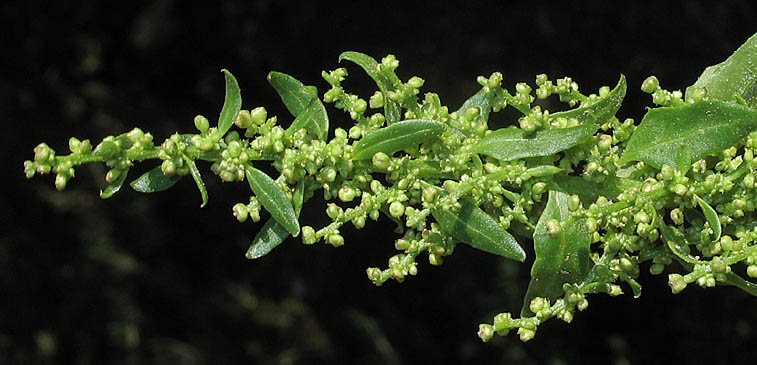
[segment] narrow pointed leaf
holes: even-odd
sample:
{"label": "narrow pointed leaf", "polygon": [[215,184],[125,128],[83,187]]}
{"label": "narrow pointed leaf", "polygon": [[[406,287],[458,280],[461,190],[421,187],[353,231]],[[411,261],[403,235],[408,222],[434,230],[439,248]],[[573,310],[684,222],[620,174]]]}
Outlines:
{"label": "narrow pointed leaf", "polygon": [[561,129],[551,129],[537,132],[532,136],[527,135],[521,128],[501,128],[485,136],[474,148],[474,152],[487,155],[502,161],[509,161],[522,158],[548,156],[575,146],[594,134],[599,127],[594,124],[585,124],[580,126]]}
{"label": "narrow pointed leaf", "polygon": [[382,72],[380,65],[374,58],[363,53],[351,51],[347,51],[342,53],[339,57],[339,61],[346,60],[354,63],[361,67],[374,81],[384,96],[384,104],[385,116],[389,125],[401,120],[401,110],[398,103],[389,99],[386,95],[387,91],[395,90],[401,82],[394,72]]}
{"label": "narrow pointed leaf", "polygon": [[[247,259],[256,259],[266,255],[283,242],[290,234],[285,227],[272,218],[269,218],[261,229],[256,235],[246,254]],[[294,193],[293,200],[295,215],[299,216],[303,204],[304,188],[304,183],[302,180],[298,185]]]}
{"label": "narrow pointed leaf", "polygon": [[116,181],[111,184],[104,189],[100,194],[101,199],[107,199],[111,197],[120,190],[127,177],[129,169],[123,170],[121,174]]}
{"label": "narrow pointed leaf", "polygon": [[322,102],[317,98],[313,98],[305,109],[299,114],[286,131],[287,135],[290,135],[303,128],[304,128],[319,139],[324,141],[327,137],[329,129],[329,122],[326,110]]}
{"label": "narrow pointed leaf", "polygon": [[273,71],[268,74],[267,80],[275,90],[276,90],[286,107],[295,118],[299,116],[310,104],[313,99],[318,99],[318,92],[312,87],[308,87],[298,80],[287,74]]}
{"label": "narrow pointed leaf", "polygon": [[197,187],[201,194],[202,201],[201,208],[207,204],[208,200],[208,195],[207,190],[198,168],[193,160],[185,156],[184,159],[185,162],[189,168],[190,173],[197,186]]}
{"label": "narrow pointed leaf", "polygon": [[240,110],[242,105],[241,94],[237,81],[233,75],[228,70],[224,69],[221,71],[225,74],[226,86],[226,93],[224,103],[218,121],[218,128],[221,135],[225,135],[227,131],[231,128],[233,122]]}
{"label": "narrow pointed leaf", "polygon": [[261,171],[249,165],[245,172],[251,189],[263,206],[279,224],[280,224],[291,234],[295,235],[299,233],[299,224],[291,202],[286,196],[273,179]]}
{"label": "narrow pointed leaf", "polygon": [[706,68],[694,84],[686,89],[687,97],[694,88],[704,88],[707,96],[710,100],[736,101],[741,97],[751,109],[757,109],[757,33],[752,36],[730,56],[723,62]]}
{"label": "narrow pointed leaf", "polygon": [[455,213],[439,209],[432,210],[432,214],[444,231],[459,240],[471,246],[480,250],[522,262],[526,256],[525,252],[512,235],[502,228],[497,221],[484,211],[469,201],[464,199],[461,202],[461,209]]}
{"label": "narrow pointed leaf", "polygon": [[[589,250],[591,238],[585,227],[584,219],[573,219],[568,208],[568,194],[556,191],[550,191],[548,201],[540,217],[533,235],[534,239],[535,260],[531,270],[531,278],[522,309],[522,316],[532,315],[529,306],[531,300],[537,297],[547,298],[552,302],[563,295],[563,283],[581,283],[590,270]],[[548,230],[548,225],[557,222],[560,227],[551,234]]]}
{"label": "narrow pointed leaf", "polygon": [[383,152],[389,155],[395,152],[417,145],[426,140],[434,136],[441,134],[444,130],[444,124],[430,120],[414,119],[416,120],[408,120],[393,124],[375,131],[367,135],[355,144],[353,151],[352,158],[356,160],[372,158],[375,153],[379,152]]}
{"label": "narrow pointed leaf", "polygon": [[172,175],[164,175],[159,165],[151,170],[145,173],[135,180],[130,183],[130,186],[136,191],[144,193],[149,193],[161,191],[168,189],[180,180],[183,176],[178,174]]}
{"label": "narrow pointed leaf", "polygon": [[463,105],[458,109],[457,113],[461,115],[471,107],[475,107],[479,109],[479,113],[474,122],[488,121],[492,108],[492,94],[487,92],[483,89],[482,89],[465,101]]}
{"label": "narrow pointed leaf", "polygon": [[711,241],[715,242],[719,240],[722,233],[722,226],[717,213],[712,206],[711,206],[697,195],[693,195],[695,200],[704,214],[705,218],[713,232],[713,236],[711,237]]}
{"label": "narrow pointed leaf", "polygon": [[618,82],[615,88],[606,95],[588,103],[583,104],[577,108],[561,112],[552,113],[550,119],[554,119],[559,117],[570,118],[576,118],[584,124],[595,124],[600,125],[616,114],[621,105],[627,90],[627,83],[624,75],[621,74]]}
{"label": "narrow pointed leaf", "polygon": [[692,163],[712,153],[728,148],[757,129],[757,111],[737,105],[718,101],[705,101],[678,107],[668,107],[653,109],[646,113],[639,126],[631,137],[626,148],[619,161],[620,165],[632,161],[642,161],[657,168],[667,164],[685,173],[690,168]]}

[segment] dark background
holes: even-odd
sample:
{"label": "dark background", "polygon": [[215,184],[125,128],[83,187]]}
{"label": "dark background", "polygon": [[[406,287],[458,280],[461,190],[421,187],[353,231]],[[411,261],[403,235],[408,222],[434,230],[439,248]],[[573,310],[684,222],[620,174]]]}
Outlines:
{"label": "dark background", "polygon": [[[108,201],[97,198],[105,169],[100,165],[81,167],[65,192],[55,192],[51,176],[25,180],[21,162],[33,157],[32,148],[42,140],[64,154],[69,136],[98,140],[139,126],[161,140],[175,132],[193,132],[192,118],[200,112],[214,121],[223,100],[222,67],[232,70],[242,87],[245,109],[263,105],[283,122],[291,119],[264,77],[270,69],[286,72],[325,91],[320,72],[338,67],[337,57],[344,50],[358,50],[380,58],[391,52],[400,60],[399,77],[421,76],[427,81],[423,91],[435,91],[452,110],[478,89],[475,77],[501,71],[509,88],[544,71],[553,77],[572,76],[586,93],[616,82],[621,72],[628,77],[629,93],[619,115],[639,120],[651,101],[638,88],[645,77],[655,73],[667,89],[685,88],[707,66],[721,61],[757,30],[757,4],[752,1],[608,2],[498,2],[494,5],[471,1],[456,3],[375,2],[339,6],[328,2],[236,1],[185,7],[180,1],[162,0],[154,2],[30,1],[0,4],[0,39],[3,43],[0,73],[1,142],[4,165],[0,237],[0,363],[182,363],[193,364],[218,363],[482,363],[486,361],[528,363],[753,363],[757,358],[757,301],[735,288],[691,289],[672,296],[665,276],[642,275],[643,297],[592,295],[588,311],[577,314],[572,325],[553,320],[540,327],[535,339],[523,345],[514,334],[482,344],[476,336],[477,323],[488,322],[499,311],[518,312],[528,278],[528,267],[460,247],[440,268],[421,263],[418,277],[376,288],[365,278],[366,266],[385,266],[395,240],[388,221],[370,224],[362,231],[345,229],[346,246],[336,250],[324,244],[306,248],[295,238],[258,261],[248,261],[242,256],[260,225],[236,223],[229,207],[250,195],[244,184],[222,184],[201,164],[210,193],[210,205],[199,210],[200,197],[189,178],[164,193],[143,196],[127,188]],[[351,80],[345,85],[369,97],[372,83],[358,68],[350,66]],[[322,201],[314,201],[310,219],[322,222]],[[346,119],[339,111],[328,109],[334,123]],[[133,177],[153,166],[148,163],[132,170]]]}

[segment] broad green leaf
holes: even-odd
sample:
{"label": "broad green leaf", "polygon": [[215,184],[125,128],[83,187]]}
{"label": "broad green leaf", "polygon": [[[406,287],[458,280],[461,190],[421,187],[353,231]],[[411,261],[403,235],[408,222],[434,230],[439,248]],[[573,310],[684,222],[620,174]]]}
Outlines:
{"label": "broad green leaf", "polygon": [[161,191],[168,189],[181,179],[182,175],[175,174],[173,175],[164,175],[159,165],[151,170],[145,173],[135,180],[130,183],[130,186],[136,191],[144,193],[149,193]]}
{"label": "broad green leaf", "polygon": [[713,232],[713,236],[711,237],[711,241],[715,242],[720,239],[722,232],[722,227],[717,213],[712,206],[711,206],[697,195],[693,195],[695,200],[704,214],[705,218]]}
{"label": "broad green leaf", "polygon": [[197,186],[201,194],[202,201],[201,208],[205,206],[208,201],[208,195],[207,190],[201,176],[198,168],[193,160],[185,156],[184,155],[184,160],[188,167],[191,175]]}
{"label": "broad green leaf", "polygon": [[[256,235],[246,254],[247,259],[255,259],[266,255],[291,235],[288,230],[273,218],[269,218],[264,225]],[[300,181],[293,195],[293,203],[295,215],[299,217],[303,203],[304,191],[304,182]]]}
{"label": "broad green leaf", "polygon": [[485,136],[474,148],[474,152],[487,155],[503,161],[509,161],[521,158],[548,156],[575,146],[594,134],[599,127],[595,124],[585,124],[580,126],[561,129],[552,129],[536,132],[533,136],[529,136],[520,128],[501,128]]}
{"label": "broad green leaf", "polygon": [[711,100],[732,101],[738,101],[739,98],[743,99],[750,108],[757,109],[757,33],[752,36],[730,56],[723,62],[706,68],[694,84],[685,90],[688,97],[694,88],[702,88],[706,90],[706,95]]}
{"label": "broad green leaf", "polygon": [[730,147],[753,131],[757,130],[757,111],[737,105],[718,101],[704,101],[678,107],[668,107],[653,109],[647,113],[629,141],[626,149],[618,162],[619,166],[631,161],[642,161],[657,168],[667,164],[685,173],[690,168],[692,163],[710,154]]}
{"label": "broad green leaf", "polygon": [[226,93],[224,103],[218,121],[218,129],[221,135],[225,135],[227,131],[231,128],[233,122],[240,110],[242,105],[241,93],[236,78],[227,70],[222,68],[222,72],[225,74],[226,86]]}
{"label": "broad green leaf", "polygon": [[312,99],[318,99],[317,91],[312,87],[306,86],[298,80],[291,76],[284,73],[272,71],[268,75],[267,80],[277,92],[287,108],[296,119],[310,104]]}
{"label": "broad green leaf", "polygon": [[298,115],[296,117],[292,124],[286,130],[287,135],[290,135],[303,128],[304,128],[319,139],[324,141],[327,137],[329,129],[329,122],[326,110],[322,102],[317,98],[313,98],[305,109]]}
{"label": "broad green leaf", "polygon": [[281,224],[289,233],[294,235],[298,234],[300,229],[297,217],[294,211],[292,204],[285,194],[279,187],[274,180],[263,172],[249,165],[245,172],[251,189],[263,206],[277,222]]}
{"label": "broad green leaf", "polygon": [[379,152],[383,152],[389,155],[395,152],[417,145],[426,140],[434,136],[441,134],[444,130],[444,124],[431,120],[416,119],[412,120],[408,120],[393,124],[375,131],[367,135],[357,142],[353,150],[352,158],[356,160],[372,158],[375,153]]}
{"label": "broad green leaf", "polygon": [[129,169],[127,168],[121,172],[121,175],[117,178],[115,182],[106,187],[106,189],[100,192],[101,199],[107,199],[111,197],[120,190],[127,177]]}
{"label": "broad green leaf", "polygon": [[387,124],[392,124],[401,120],[401,110],[398,103],[389,99],[386,95],[387,91],[395,90],[401,82],[394,72],[382,72],[380,65],[374,58],[363,53],[351,51],[347,51],[342,53],[339,57],[339,61],[346,60],[354,63],[361,67],[374,81],[384,96],[384,104],[385,116],[387,120]]}
{"label": "broad green leaf", "polygon": [[583,104],[577,108],[561,112],[551,114],[550,119],[561,117],[568,118],[576,118],[584,124],[601,124],[616,114],[621,105],[627,90],[627,85],[625,76],[621,74],[620,78],[615,88],[606,95],[588,103]]}
{"label": "broad green leaf", "polygon": [[524,251],[512,235],[502,228],[494,218],[468,200],[464,199],[461,202],[461,209],[455,213],[439,209],[432,210],[432,214],[444,231],[459,240],[477,249],[523,262],[526,256]]}
{"label": "broad green leaf", "polygon": [[483,89],[479,91],[464,102],[457,112],[457,113],[461,115],[471,107],[475,107],[479,109],[479,113],[475,121],[479,122],[488,120],[492,109],[492,94],[487,92]]}
{"label": "broad green leaf", "polygon": [[[585,227],[584,220],[573,218],[568,208],[568,194],[556,191],[549,191],[548,201],[540,217],[533,235],[534,239],[535,260],[531,270],[531,278],[521,313],[522,317],[532,315],[529,306],[531,300],[537,297],[547,298],[552,302],[564,294],[562,287],[566,283],[581,283],[590,270],[591,261],[589,257],[589,250],[591,238]],[[553,233],[549,232],[547,226],[556,223],[559,227],[553,227]]]}

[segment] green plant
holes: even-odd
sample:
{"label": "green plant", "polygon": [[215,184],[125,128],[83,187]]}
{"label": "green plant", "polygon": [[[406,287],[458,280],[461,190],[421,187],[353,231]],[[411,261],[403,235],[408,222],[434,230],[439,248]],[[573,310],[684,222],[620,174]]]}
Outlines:
{"label": "green plant", "polygon": [[[480,324],[479,335],[484,341],[515,328],[523,341],[532,339],[539,324],[555,316],[569,323],[576,312],[588,308],[587,293],[622,294],[624,284],[638,297],[642,290],[636,279],[643,268],[658,276],[674,261],[681,266],[667,276],[674,294],[693,282],[703,287],[733,285],[757,297],[757,284],[744,278],[757,278],[756,160],[757,138],[757,33],[724,62],[708,68],[686,92],[662,90],[656,77],[646,78],[641,87],[658,107],[648,110],[640,123],[615,117],[626,93],[626,79],[621,75],[615,88],[603,87],[595,94],[584,95],[570,77],[553,80],[542,74],[536,77],[535,86],[519,82],[512,93],[502,87],[502,73],[477,78],[482,89],[453,112],[432,92],[419,97],[424,81],[416,76],[404,82],[394,73],[399,63],[391,54],[379,61],[358,52],[344,52],[339,59],[360,66],[379,87],[367,100],[344,90],[341,85],[347,74],[345,67],[321,74],[330,87],[320,98],[317,90],[283,73],[271,72],[267,78],[295,119],[285,128],[262,107],[244,111],[236,78],[225,69],[226,97],[216,127],[203,116],[195,117],[196,134],[174,134],[157,146],[152,135],[139,129],[105,139],[93,147],[89,140],[69,139],[69,155],[60,156],[44,142],[34,148],[34,160],[24,162],[26,177],[55,172],[55,187],[62,191],[80,164],[103,161],[110,169],[104,178],[110,185],[99,194],[107,199],[121,189],[134,162],[159,159],[161,164],[131,182],[132,189],[147,193],[168,189],[185,175],[191,175],[201,193],[202,207],[209,199],[196,160],[212,162],[211,170],[226,182],[247,181],[253,194],[231,208],[238,221],[260,221],[262,207],[270,216],[254,238],[246,257],[261,258],[292,235],[307,245],[322,241],[337,247],[345,243],[340,231],[347,222],[359,229],[382,213],[396,222],[401,235],[393,244],[399,253],[389,258],[387,268],[367,268],[367,276],[378,286],[390,279],[401,281],[418,273],[417,259],[424,252],[430,265],[439,265],[460,243],[513,260],[526,261],[526,251],[520,246],[533,241],[535,256],[519,319],[506,312],[495,316],[492,324]],[[301,224],[299,216],[305,202],[320,191],[328,202],[325,213],[333,222],[318,229]],[[323,103],[331,103],[355,122],[349,129],[336,128],[331,139],[328,113]],[[572,108],[552,113],[538,102],[554,95]],[[510,106],[522,114],[516,124],[496,121],[495,114]],[[278,173],[275,179],[258,168],[267,160]]]}

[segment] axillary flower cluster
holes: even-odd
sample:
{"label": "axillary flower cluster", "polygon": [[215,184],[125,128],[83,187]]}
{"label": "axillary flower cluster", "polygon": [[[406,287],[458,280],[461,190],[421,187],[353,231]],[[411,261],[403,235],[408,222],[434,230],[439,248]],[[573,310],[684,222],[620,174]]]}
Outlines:
{"label": "axillary flower cluster", "polygon": [[[481,89],[456,110],[449,109],[434,92],[420,93],[425,80],[414,76],[403,82],[394,72],[400,63],[391,54],[379,61],[358,52],[344,52],[339,59],[359,66],[376,83],[378,91],[366,98],[348,92],[340,85],[349,74],[345,67],[321,74],[330,87],[324,94],[286,74],[272,71],[267,78],[294,118],[283,125],[263,107],[243,111],[236,78],[226,70],[226,98],[216,127],[201,115],[194,119],[197,134],[174,134],[157,146],[151,135],[138,129],[107,138],[95,146],[72,137],[69,143],[70,154],[61,156],[43,142],[34,149],[34,160],[24,162],[26,177],[55,172],[55,188],[64,189],[79,164],[102,161],[110,168],[101,197],[108,198],[122,187],[133,163],[158,159],[158,165],[129,184],[139,192],[155,192],[169,188],[185,175],[191,175],[201,193],[203,205],[209,200],[196,160],[211,162],[211,170],[225,182],[248,181],[251,197],[233,206],[233,214],[239,221],[268,219],[253,240],[246,257],[260,258],[293,235],[307,245],[323,242],[336,247],[346,244],[342,232],[352,226],[359,229],[383,215],[396,222],[398,237],[393,243],[397,251],[384,268],[368,267],[367,276],[376,285],[417,275],[424,262],[438,266],[462,243],[482,251],[522,262],[528,260],[522,245],[534,245],[530,281],[519,317],[503,312],[478,328],[482,341],[516,330],[523,342],[532,339],[539,324],[554,316],[570,323],[576,312],[588,308],[587,294],[621,295],[626,287],[638,297],[642,286],[636,281],[642,269],[657,275],[667,272],[673,294],[694,283],[703,287],[731,284],[757,296],[757,241],[756,197],[757,97],[747,92],[755,82],[755,35],[726,61],[709,69],[685,92],[663,90],[654,76],[641,85],[659,107],[649,110],[639,124],[615,116],[626,93],[626,81],[622,74],[617,84],[586,95],[571,78],[552,79],[541,73],[533,84],[516,83],[512,93],[503,86],[503,75],[498,72],[476,78]],[[298,219],[304,204],[316,194],[323,194],[331,224],[315,228]],[[344,112],[351,126],[331,130],[324,102]],[[568,106],[564,111],[549,111],[542,100],[555,97]],[[495,114],[510,106],[523,115],[516,121],[506,120]],[[269,162],[279,174],[271,177],[257,168]],[[744,88],[723,79],[751,83]],[[732,78],[738,71],[750,77]]]}

